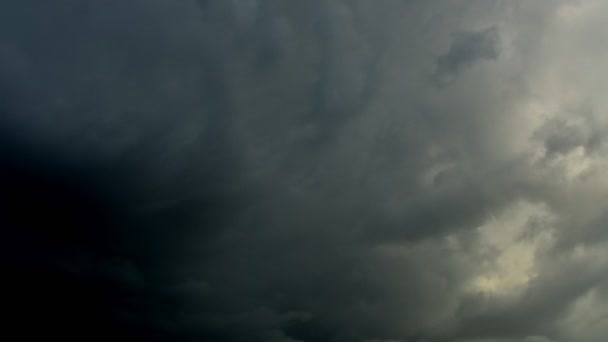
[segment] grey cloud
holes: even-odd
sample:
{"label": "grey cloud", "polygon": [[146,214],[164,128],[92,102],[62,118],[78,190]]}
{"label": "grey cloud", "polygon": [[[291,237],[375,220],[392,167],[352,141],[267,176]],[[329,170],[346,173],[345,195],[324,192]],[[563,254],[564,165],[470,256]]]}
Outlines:
{"label": "grey cloud", "polygon": [[[75,0],[52,6],[43,1],[3,2],[0,12],[12,14],[12,20],[0,22],[1,147],[6,200],[16,214],[7,216],[6,268],[16,300],[9,303],[15,327],[43,327],[49,334],[122,335],[217,341],[535,341],[576,339],[580,319],[573,308],[587,292],[605,282],[601,255],[604,189],[601,175],[602,137],[601,108],[549,120],[537,117],[536,107],[560,107],[542,72],[551,51],[534,50],[548,34],[546,49],[551,49],[551,29],[562,2],[436,1],[320,1],[285,2],[276,0],[104,2],[85,4]],[[540,146],[551,156],[567,155],[578,146],[585,147],[584,161],[595,168],[579,178],[576,160],[554,165],[556,158],[538,159]],[[23,303],[48,308],[29,320]],[[468,77],[447,87],[439,86],[469,71]],[[490,60],[486,68],[473,70],[476,63]],[[53,313],[58,306],[68,309],[66,314]],[[559,329],[565,319],[571,328]]]}
{"label": "grey cloud", "polygon": [[498,27],[494,26],[483,30],[475,32],[461,32],[454,34],[451,44],[448,51],[437,58],[436,64],[435,79],[438,84],[442,84],[459,74],[463,70],[470,67],[475,63],[479,61],[497,59],[500,53],[499,42],[499,32]]}
{"label": "grey cloud", "polygon": [[[603,125],[596,120],[593,115],[583,114],[582,115],[562,114],[553,119],[547,121],[535,134],[535,138],[543,143],[546,150],[546,156],[549,158],[570,153],[575,149],[581,147],[585,153],[595,154],[602,149],[603,142],[602,133],[604,129]],[[576,118],[573,121],[572,117]]]}

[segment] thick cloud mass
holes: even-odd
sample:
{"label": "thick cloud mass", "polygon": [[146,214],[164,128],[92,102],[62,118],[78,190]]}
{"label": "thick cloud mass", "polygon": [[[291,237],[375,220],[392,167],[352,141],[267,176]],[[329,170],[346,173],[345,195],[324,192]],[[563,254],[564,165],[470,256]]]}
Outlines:
{"label": "thick cloud mass", "polygon": [[608,4],[600,0],[456,0],[452,1],[404,0],[182,0],[78,1],[13,0],[0,2],[0,209],[3,311],[0,335],[68,335],[204,341],[423,341],[477,342],[604,341],[608,331],[607,163],[608,106],[605,34]]}

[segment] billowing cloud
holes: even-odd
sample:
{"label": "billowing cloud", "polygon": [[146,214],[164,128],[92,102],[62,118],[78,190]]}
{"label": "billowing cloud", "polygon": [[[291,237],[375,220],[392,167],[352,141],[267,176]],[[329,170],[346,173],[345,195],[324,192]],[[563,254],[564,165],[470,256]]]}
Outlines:
{"label": "billowing cloud", "polygon": [[2,335],[122,335],[215,341],[601,341],[605,335],[608,266],[605,200],[608,189],[605,135],[607,131],[604,58],[608,50],[600,44],[608,9],[603,1],[513,1],[319,0],[292,2],[273,0],[221,0],[101,2],[22,0],[0,3],[6,20],[0,21],[0,123],[2,259],[7,298]]}

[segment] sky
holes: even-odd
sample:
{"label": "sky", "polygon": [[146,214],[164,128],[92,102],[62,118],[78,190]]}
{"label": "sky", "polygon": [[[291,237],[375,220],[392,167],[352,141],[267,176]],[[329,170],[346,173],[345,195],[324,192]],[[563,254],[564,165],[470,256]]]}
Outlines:
{"label": "sky", "polygon": [[181,0],[78,1],[7,0],[0,2],[0,271],[2,275],[0,336],[126,336],[141,340],[300,342],[600,342],[608,335],[608,137],[608,70],[606,66],[608,2],[600,0]]}

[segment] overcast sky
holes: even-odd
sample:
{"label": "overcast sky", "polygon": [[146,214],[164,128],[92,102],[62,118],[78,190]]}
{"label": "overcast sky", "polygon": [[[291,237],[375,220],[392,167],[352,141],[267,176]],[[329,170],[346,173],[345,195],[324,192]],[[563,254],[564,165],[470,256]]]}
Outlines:
{"label": "overcast sky", "polygon": [[608,2],[601,0],[122,0],[6,0],[0,2],[0,154],[2,293],[0,335],[52,335],[160,337],[186,341],[334,342],[432,342],[601,342],[608,336],[608,66]]}

